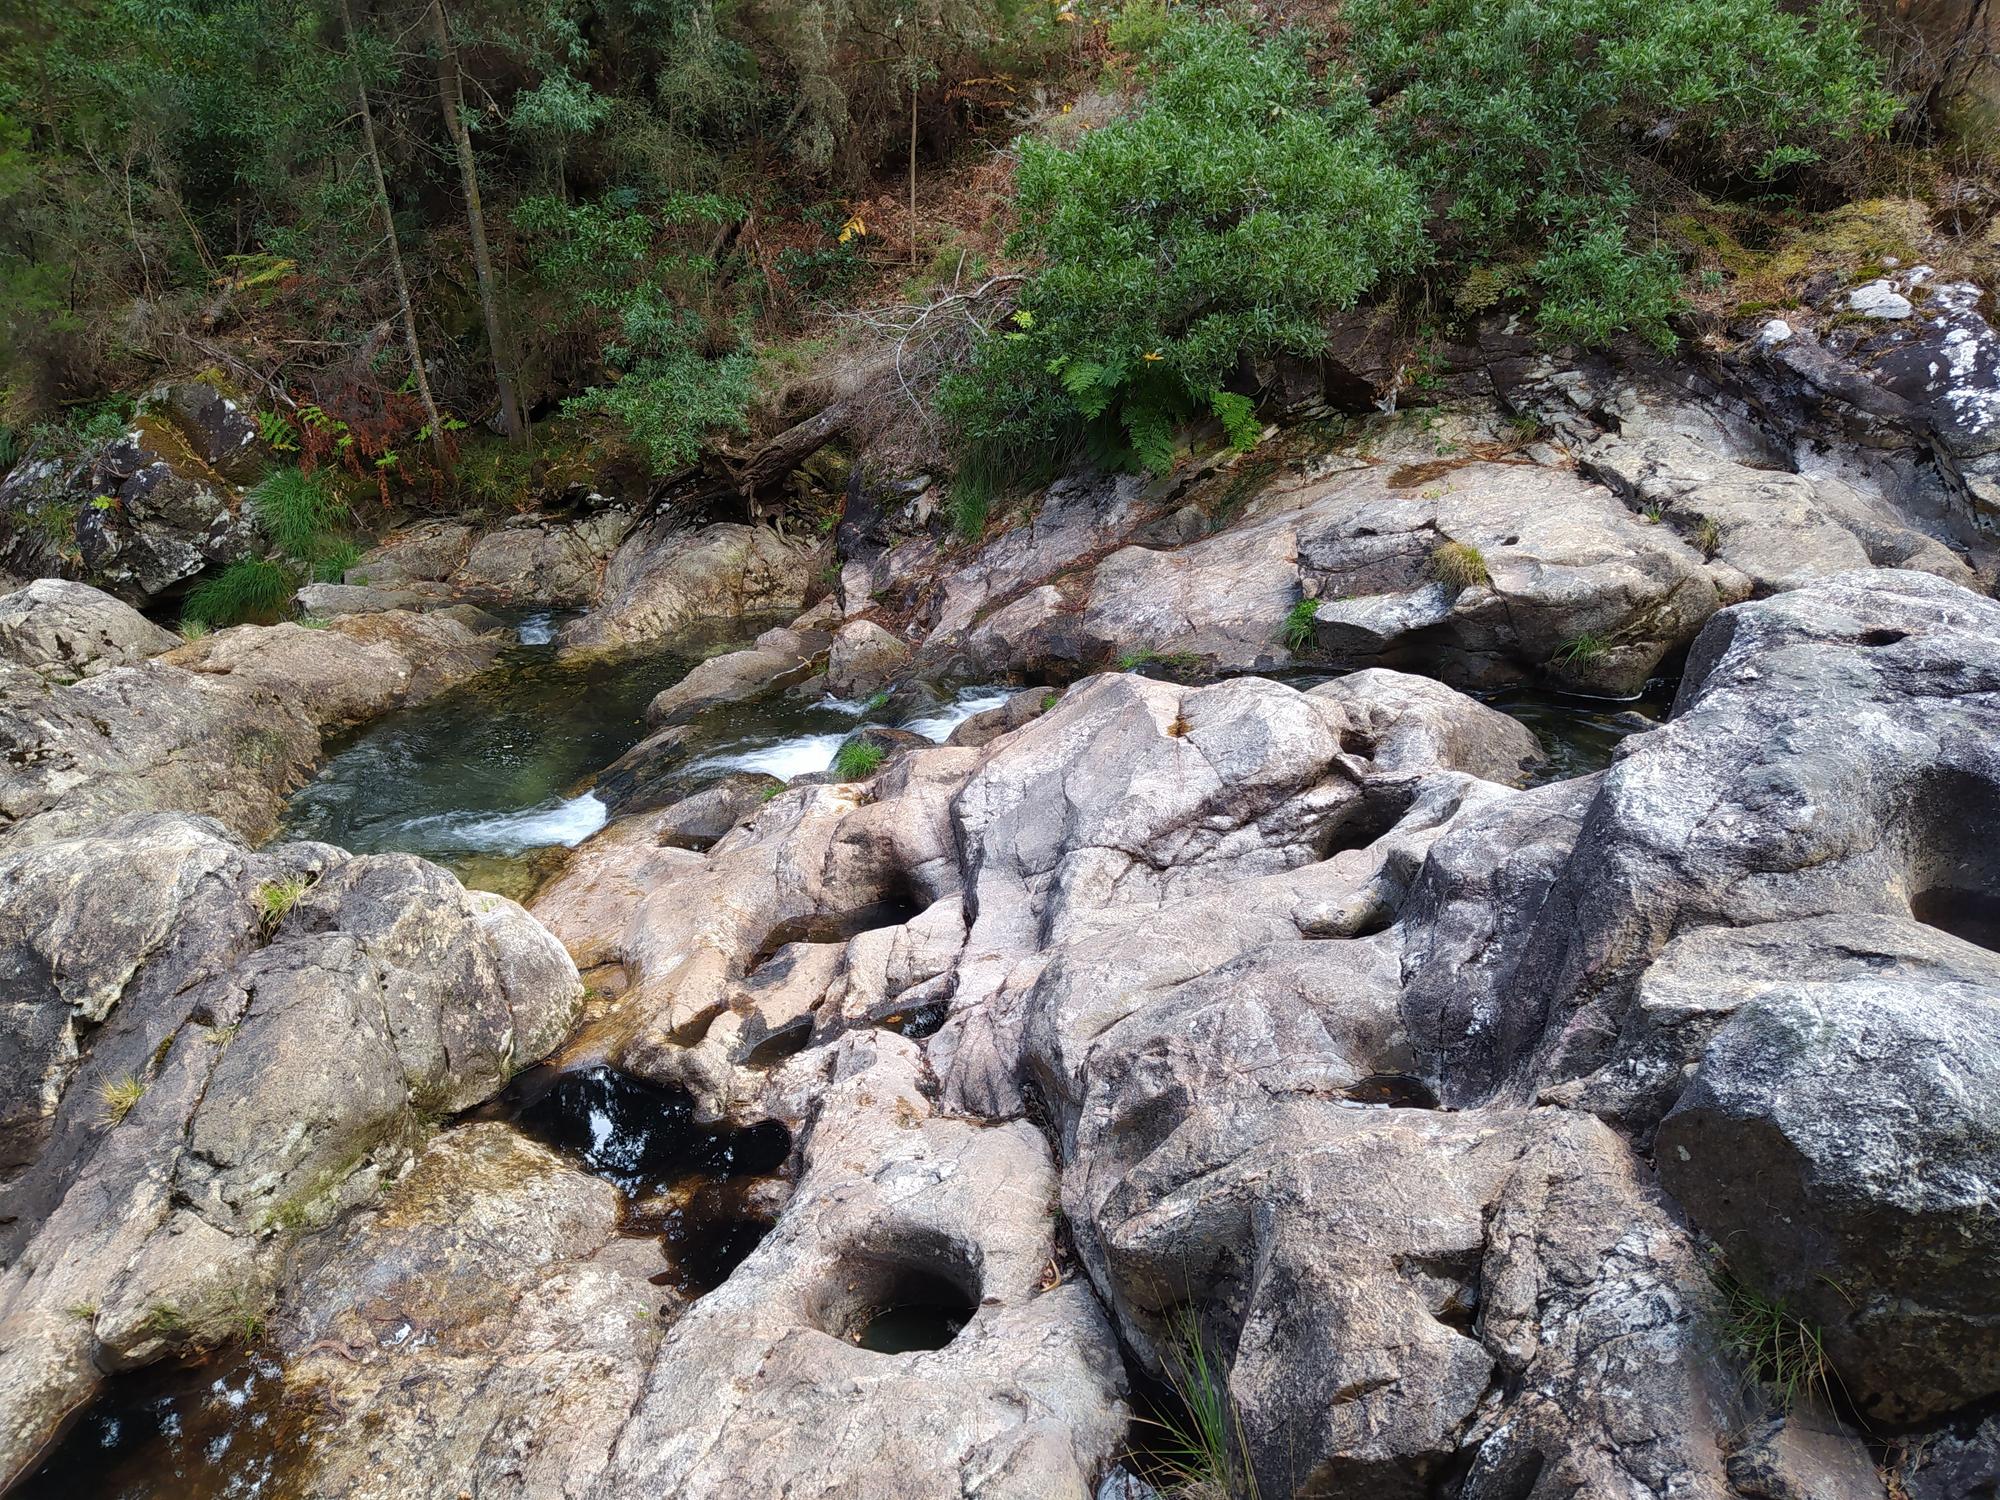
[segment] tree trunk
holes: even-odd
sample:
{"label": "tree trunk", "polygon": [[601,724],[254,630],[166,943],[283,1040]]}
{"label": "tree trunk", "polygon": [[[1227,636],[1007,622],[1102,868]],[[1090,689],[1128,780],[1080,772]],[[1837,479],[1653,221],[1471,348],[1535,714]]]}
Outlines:
{"label": "tree trunk", "polygon": [[913,67],[911,78],[911,100],[909,150],[909,206],[910,264],[914,267],[917,263],[917,190],[916,175],[918,120],[918,81]]}
{"label": "tree trunk", "polygon": [[348,45],[348,62],[356,92],[366,151],[384,227],[396,292],[415,384],[429,425],[433,447],[441,469],[447,461],[444,428],[428,382],[408,282],[393,217],[393,210],[379,156],[371,109],[356,50],[356,35],[348,0],[340,0],[340,14]]}
{"label": "tree trunk", "polygon": [[511,441],[526,442],[528,429],[518,397],[514,373],[511,338],[499,304],[483,222],[483,212],[472,145],[462,116],[462,96],[457,55],[450,38],[442,0],[432,0],[431,15],[439,50],[438,71],[440,100],[457,158],[468,219],[472,250],[499,402],[502,430]]}
{"label": "tree trunk", "polygon": [[744,497],[753,496],[758,490],[783,478],[845,430],[853,415],[852,403],[842,399],[775,436],[755,450],[733,474],[733,483]]}

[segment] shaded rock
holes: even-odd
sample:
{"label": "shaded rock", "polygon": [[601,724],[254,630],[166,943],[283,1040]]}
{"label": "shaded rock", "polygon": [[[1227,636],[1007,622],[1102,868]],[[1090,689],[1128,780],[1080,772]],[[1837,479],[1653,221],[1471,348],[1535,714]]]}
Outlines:
{"label": "shaded rock", "polygon": [[141,399],[140,411],[157,413],[175,426],[194,456],[233,484],[249,484],[260,477],[270,458],[260,439],[260,431],[250,410],[229,395],[200,379],[174,382],[158,387]]}
{"label": "shaded rock", "polygon": [[1661,1123],[1656,1150],[1662,1180],[1743,1277],[1819,1329],[1847,1397],[1883,1421],[1901,1424],[1936,1416],[2000,1391],[2000,1225],[1988,1207],[2000,1185],[2000,1048],[1992,1041],[2000,1014],[2000,971],[1980,987],[1857,977],[1844,983],[1780,987],[1741,1009],[1715,1033],[1677,1104]]}
{"label": "shaded rock", "polygon": [[778,778],[758,773],[736,773],[699,792],[672,805],[657,823],[659,841],[678,847],[705,850],[734,829],[785,786]]}
{"label": "shaded rock", "polygon": [[1080,611],[1052,584],[1032,589],[986,616],[973,628],[962,649],[966,672],[978,676],[1045,676],[1064,681],[1097,664],[1101,651],[1096,641],[1084,629]]}
{"label": "shaded rock", "polygon": [[[14,1121],[9,1137],[38,1147],[0,1202],[8,1269],[0,1275],[0,1477],[11,1479],[107,1371],[224,1342],[263,1311],[298,1235],[373,1193],[423,1135],[425,1114],[460,1110],[495,1091],[512,1072],[553,1046],[575,1016],[582,988],[566,955],[519,907],[498,897],[469,895],[450,876],[407,855],[350,857],[325,845],[295,845],[251,855],[208,822],[164,814],[109,823],[95,836],[45,843],[0,857],[0,949],[13,976],[11,1005],[41,1048],[6,1062],[44,1118]],[[86,961],[71,978],[69,953]]]}
{"label": "shaded rock", "polygon": [[154,625],[128,605],[87,585],[45,577],[0,597],[0,655],[60,682],[95,675],[112,667],[130,665],[181,645],[180,638]]}
{"label": "shaded rock", "polygon": [[208,568],[244,557],[261,540],[254,522],[241,508],[234,486],[194,453],[179,430],[160,416],[142,414],[128,433],[80,457],[31,453],[0,479],[0,566],[20,577],[55,576],[87,582],[135,605],[177,592]]}
{"label": "shaded rock", "polygon": [[946,743],[955,747],[977,748],[1024,725],[1059,701],[1061,695],[1053,688],[1028,688],[1010,696],[1005,704],[970,716],[954,728]]}
{"label": "shaded rock", "polygon": [[588,615],[565,627],[560,638],[567,647],[607,647],[701,636],[759,615],[796,613],[801,607],[815,567],[814,553],[786,542],[771,528],[721,522],[692,532],[664,514],[634,528],[607,564],[600,605]]}

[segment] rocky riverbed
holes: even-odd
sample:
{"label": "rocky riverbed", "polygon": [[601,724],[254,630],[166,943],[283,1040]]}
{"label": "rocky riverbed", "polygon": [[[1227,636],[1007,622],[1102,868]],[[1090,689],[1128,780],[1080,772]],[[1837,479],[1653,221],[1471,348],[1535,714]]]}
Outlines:
{"label": "rocky riverbed", "polygon": [[[32,1495],[1140,1498],[1148,1493],[1427,1500],[1959,1500],[2000,1478],[2000,853],[2000,616],[1979,503],[1993,451],[1964,402],[1858,403],[1792,332],[1745,346],[1733,372],[1540,366],[1495,341],[1458,405],[1341,430],[1295,425],[1248,459],[1194,462],[1165,482],[1075,474],[983,546],[947,542],[920,481],[856,494],[830,542],[658,512],[595,526],[423,527],[312,596],[317,620],[181,640],[85,582],[41,579],[0,598],[0,1007],[0,1472]],[[1180,1473],[1158,1426],[1207,1400],[1217,1419],[1207,1476]],[[1873,434],[1851,463],[1822,440],[1844,420]],[[1828,345],[1855,381],[1901,363]]]}

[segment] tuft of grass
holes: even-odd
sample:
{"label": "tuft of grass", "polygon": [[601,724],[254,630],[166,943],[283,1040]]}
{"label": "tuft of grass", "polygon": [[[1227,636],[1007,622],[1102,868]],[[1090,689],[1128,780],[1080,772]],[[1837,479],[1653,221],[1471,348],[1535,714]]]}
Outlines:
{"label": "tuft of grass", "polygon": [[1664,509],[1656,503],[1643,508],[1642,517],[1648,524],[1657,525],[1662,523],[1664,519]]}
{"label": "tuft of grass", "polygon": [[146,1085],[133,1074],[127,1073],[115,1079],[107,1080],[100,1088],[100,1097],[104,1106],[106,1123],[114,1125],[122,1121],[145,1093]]}
{"label": "tuft of grass", "polygon": [[195,620],[211,626],[229,625],[252,619],[273,620],[285,612],[299,579],[287,565],[271,559],[244,559],[229,565],[221,574],[197,587],[188,597],[182,620]]}
{"label": "tuft of grass", "polygon": [[1828,1405],[1837,1376],[1827,1358],[1820,1329],[1789,1309],[1784,1300],[1758,1293],[1724,1270],[1718,1269],[1713,1278],[1720,1297],[1720,1337],[1752,1378],[1762,1384],[1789,1410],[1808,1398]]}
{"label": "tuft of grass", "polygon": [[314,581],[325,583],[340,583],[347,572],[359,564],[365,553],[353,540],[341,539],[327,543],[313,568]]}
{"label": "tuft of grass", "polygon": [[281,468],[269,474],[251,490],[248,498],[253,511],[272,544],[287,556],[303,559],[314,558],[326,549],[326,534],[348,513],[322,475],[308,475],[295,468]]}
{"label": "tuft of grass", "polygon": [[310,887],[311,881],[306,875],[295,875],[267,882],[255,892],[254,901],[267,928],[275,928],[296,905]]}
{"label": "tuft of grass", "polygon": [[1611,648],[1607,639],[1594,633],[1586,632],[1566,644],[1555,652],[1551,659],[1556,664],[1569,667],[1584,666],[1599,660],[1609,653]]}
{"label": "tuft of grass", "polygon": [[178,629],[184,640],[191,641],[198,640],[210,634],[212,628],[207,621],[189,616],[184,616],[179,623]]}
{"label": "tuft of grass", "polygon": [[1060,698],[1060,694],[1052,690],[1045,693],[1040,702],[1039,711],[1045,713],[1054,707]]}
{"label": "tuft of grass", "polygon": [[1295,653],[1305,650],[1315,640],[1318,603],[1316,599],[1302,598],[1288,612],[1280,632],[1280,639],[1287,648]]}
{"label": "tuft of grass", "polygon": [[66,1310],[71,1316],[85,1322],[94,1322],[98,1314],[99,1308],[94,1304],[83,1302],[79,1302],[70,1305]]}
{"label": "tuft of grass", "polygon": [[953,529],[960,538],[968,542],[978,542],[984,535],[989,522],[993,488],[980,471],[968,464],[952,484],[950,495],[950,510]]}
{"label": "tuft of grass", "polygon": [[1433,578],[1453,588],[1460,589],[1487,585],[1491,582],[1487,564],[1480,549],[1468,543],[1446,540],[1431,551],[1428,561],[1428,571]]}
{"label": "tuft of grass", "polygon": [[1694,545],[1708,558],[1713,558],[1719,548],[1721,538],[1719,526],[1713,518],[1704,515],[1698,518],[1692,532],[1691,539]]}
{"label": "tuft of grass", "polygon": [[1182,1307],[1169,1320],[1170,1345],[1165,1362],[1168,1381],[1180,1413],[1164,1412],[1149,1424],[1160,1429],[1161,1439],[1150,1448],[1165,1469],[1171,1494],[1217,1499],[1260,1500],[1256,1477],[1244,1455],[1241,1419],[1228,1389],[1226,1368],[1209,1353],[1193,1308]]}
{"label": "tuft of grass", "polygon": [[841,746],[834,760],[833,769],[840,781],[858,781],[870,775],[886,760],[886,752],[881,746],[863,741],[849,741]]}
{"label": "tuft of grass", "polygon": [[295,623],[308,630],[325,630],[333,623],[331,617],[313,614],[300,616]]}

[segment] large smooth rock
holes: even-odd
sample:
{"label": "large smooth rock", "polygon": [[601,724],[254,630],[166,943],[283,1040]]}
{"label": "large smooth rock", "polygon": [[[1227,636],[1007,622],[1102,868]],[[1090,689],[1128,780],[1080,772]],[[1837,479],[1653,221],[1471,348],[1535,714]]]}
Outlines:
{"label": "large smooth rock", "polygon": [[576,1015],[582,988],[568,956],[521,908],[499,897],[469,894],[444,872],[406,855],[354,856],[310,843],[253,855],[207,821],[164,814],[109,823],[92,836],[43,843],[0,857],[0,959],[9,971],[8,1142],[29,1162],[0,1196],[6,1269],[0,1276],[0,1480],[11,1479],[108,1372],[221,1343],[262,1315],[298,1238],[365,1198],[400,1170],[434,1118],[473,1105],[558,1041]]}
{"label": "large smooth rock", "polygon": [[601,603],[591,613],[563,629],[564,646],[599,648],[681,640],[728,632],[747,617],[798,613],[816,567],[815,553],[784,540],[772,528],[721,522],[692,532],[664,515],[633,529],[613,555],[605,571]]}
{"label": "large smooth rock", "polygon": [[750,649],[723,653],[700,662],[678,682],[658,694],[647,707],[647,722],[653,726],[680,725],[723,705],[750,701],[807,679],[822,662],[831,638],[823,632],[780,628],[764,632]]}
{"label": "large smooth rock", "polygon": [[[1649,431],[1639,435],[1605,435],[1583,454],[1584,467],[1626,497],[1635,509],[1658,513],[1663,523],[1708,546],[1718,564],[1748,580],[1749,591],[1761,595],[1799,586],[1813,578],[1871,566],[1918,569],[1967,585],[1975,581],[1972,569],[1944,544],[1911,525],[1881,501],[1832,476],[1817,477],[1753,468],[1670,431]],[[1724,576],[1723,592],[1740,598],[1746,591]]]}
{"label": "large smooth rock", "polygon": [[[301,1493],[384,1500],[477,1493],[528,1496],[581,1494],[605,1465],[664,1332],[660,1292],[647,1281],[660,1267],[656,1245],[620,1234],[621,1204],[616,1190],[501,1123],[457,1127],[436,1137],[380,1201],[353,1214],[317,1263],[283,1292],[270,1336],[301,1432],[272,1436],[292,1443],[285,1478]],[[255,1443],[262,1433],[240,1433],[237,1445]]]}
{"label": "large smooth rock", "polygon": [[615,509],[575,521],[525,520],[485,533],[472,544],[463,564],[450,578],[456,587],[475,594],[549,605],[574,606],[595,602],[603,587],[606,563],[633,523],[629,513]]}
{"label": "large smooth rock", "polygon": [[152,624],[133,607],[85,584],[44,577],[0,598],[0,656],[61,682],[91,676],[117,666],[130,665],[181,645],[180,638]]}

